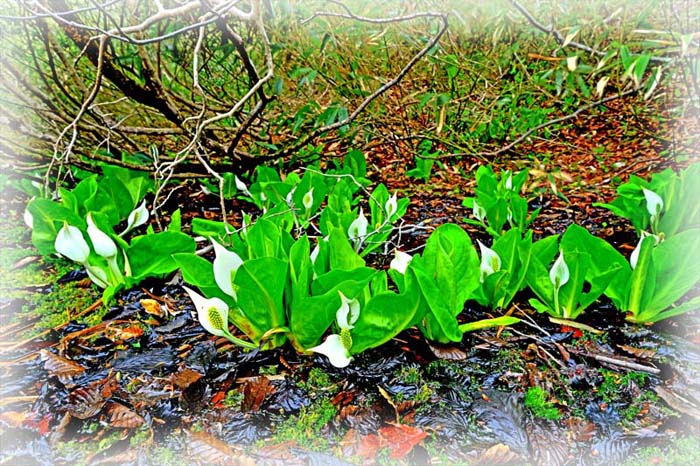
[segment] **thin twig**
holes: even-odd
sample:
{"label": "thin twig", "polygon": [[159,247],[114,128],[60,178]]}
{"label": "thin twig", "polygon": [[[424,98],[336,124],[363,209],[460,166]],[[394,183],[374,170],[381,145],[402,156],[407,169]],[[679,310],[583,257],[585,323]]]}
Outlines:
{"label": "thin twig", "polygon": [[[546,26],[541,23],[517,0],[510,0],[510,2],[533,26],[542,31],[553,36],[559,45],[563,47],[568,46],[574,47],[592,54],[602,57],[606,56],[606,52],[601,51],[581,43],[574,41],[566,41],[566,38],[557,30],[552,25]],[[651,56],[650,61],[658,63],[669,63],[675,60],[674,58]]]}
{"label": "thin twig", "polygon": [[582,113],[600,105],[628,96],[638,93],[639,89],[634,88],[617,94],[606,97],[578,108],[576,111],[564,116],[549,120],[529,129],[520,136],[510,143],[494,151],[489,152],[467,153],[452,153],[440,158],[451,157],[471,156],[476,157],[495,157],[509,151],[514,147],[522,142],[532,134],[546,127],[566,121],[577,117]]}

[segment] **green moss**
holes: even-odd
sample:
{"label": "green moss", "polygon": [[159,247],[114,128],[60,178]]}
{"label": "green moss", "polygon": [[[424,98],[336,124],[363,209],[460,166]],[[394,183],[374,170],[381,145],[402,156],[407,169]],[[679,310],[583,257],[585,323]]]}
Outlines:
{"label": "green moss", "polygon": [[229,408],[239,408],[243,400],[244,396],[243,392],[238,390],[229,390],[226,395],[223,401],[223,405]]}
{"label": "green moss", "polygon": [[152,464],[156,464],[164,466],[187,466],[191,463],[187,462],[187,457],[180,452],[166,447],[155,447],[154,449],[150,450],[149,457],[152,461]]}
{"label": "green moss", "polygon": [[611,370],[601,369],[600,373],[603,378],[601,383],[597,388],[597,392],[604,402],[608,403],[620,399],[621,388],[634,384],[641,388],[648,382],[649,375],[643,372],[628,372],[623,374]]}
{"label": "green moss", "polygon": [[337,409],[328,398],[323,398],[308,406],[302,408],[298,414],[290,417],[278,426],[275,439],[279,441],[293,441],[302,446],[314,449],[324,449],[328,447],[329,443],[329,435],[320,436],[319,433],[336,417]]}
{"label": "green moss", "polygon": [[320,368],[316,367],[312,367],[309,372],[306,381],[301,384],[304,387],[310,390],[325,390],[330,389],[333,383],[329,374]]}
{"label": "green moss", "polygon": [[561,414],[557,408],[552,403],[547,400],[547,394],[541,387],[530,387],[526,393],[524,401],[525,406],[530,409],[533,414],[538,417],[550,420],[556,420],[560,418]]}
{"label": "green moss", "polygon": [[[33,328],[14,337],[19,340],[31,337],[45,330],[62,325],[99,299],[100,293],[94,286],[87,288],[79,286],[76,282],[56,284],[58,278],[80,267],[69,261],[55,257],[42,257],[23,265],[17,261],[38,254],[31,244],[29,229],[22,222],[20,213],[13,210],[8,212],[7,221],[0,225],[0,295],[5,300],[11,302],[13,306],[5,309],[3,317],[8,322],[18,322],[35,321]],[[83,317],[86,324],[93,325],[100,322],[106,308]]]}
{"label": "green moss", "polygon": [[635,452],[633,456],[620,466],[646,466],[652,464],[666,466],[691,466],[700,464],[700,439],[693,437],[686,437],[677,440],[673,443],[663,449],[652,447],[643,448]]}

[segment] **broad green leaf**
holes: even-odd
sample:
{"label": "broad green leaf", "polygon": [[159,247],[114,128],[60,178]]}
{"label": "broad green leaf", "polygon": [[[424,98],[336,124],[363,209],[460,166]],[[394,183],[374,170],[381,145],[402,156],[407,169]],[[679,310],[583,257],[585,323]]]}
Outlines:
{"label": "broad green leaf", "polygon": [[54,243],[59,230],[63,227],[63,222],[66,221],[71,225],[75,226],[84,231],[86,228],[85,220],[80,217],[73,211],[55,202],[45,199],[40,198],[32,200],[27,206],[27,209],[31,214],[33,218],[32,241],[37,250],[43,255],[49,255],[55,253]]}
{"label": "broad green leaf", "polygon": [[193,253],[177,253],[172,255],[174,261],[182,274],[184,281],[188,284],[198,288],[206,298],[217,297],[229,302],[230,298],[218,287],[215,280],[212,263],[205,259]]}
{"label": "broad green leaf", "polygon": [[334,229],[330,232],[329,239],[329,261],[331,270],[352,270],[365,265],[365,261],[357,254],[351,245],[345,233],[339,229]]}
{"label": "broad green leaf", "polygon": [[284,257],[282,245],[282,234],[280,229],[273,223],[262,218],[257,220],[254,225],[248,228],[246,240],[248,247],[248,256],[252,259],[267,257]]}
{"label": "broad green leaf", "polygon": [[[287,325],[283,302],[283,296],[287,280],[288,262],[272,257],[263,257],[246,261],[236,272],[233,283],[237,294],[237,303],[243,314],[263,334],[249,335],[257,344],[265,332]],[[279,338],[274,338],[273,345],[278,342]]]}
{"label": "broad green leaf", "polygon": [[179,208],[172,213],[170,221],[169,224],[167,228],[168,231],[176,232],[180,232],[181,230],[181,212]]}
{"label": "broad green leaf", "polygon": [[173,271],[178,267],[171,255],[179,253],[194,253],[196,245],[194,240],[186,234],[178,232],[165,231],[156,234],[139,236],[133,239],[127,253],[134,278],[138,280],[146,277],[163,275]]}
{"label": "broad green leaf", "polygon": [[441,342],[454,341],[461,341],[462,334],[458,331],[456,316],[462,311],[465,301],[479,284],[479,272],[478,257],[466,232],[457,225],[445,224],[434,231],[428,240],[422,257],[415,256],[409,267],[414,270],[422,292],[430,308],[430,315],[426,316],[424,328],[427,337]]}
{"label": "broad green leaf", "polygon": [[628,296],[626,306],[623,310],[629,311],[635,315],[640,314],[646,307],[653,295],[655,286],[655,266],[652,253],[656,239],[650,236],[643,239],[636,266],[631,273]]}
{"label": "broad green leaf", "polygon": [[560,315],[556,316],[570,319],[574,319],[584,310],[579,308],[579,299],[584,283],[590,262],[590,255],[582,252],[565,250],[564,257],[569,270],[569,280],[559,290],[559,307]]}
{"label": "broad green leaf", "polygon": [[322,278],[326,286],[319,286],[316,280],[311,288],[315,290],[314,295],[298,301],[291,310],[290,317],[290,327],[297,346],[305,349],[317,345],[325,332],[335,321],[337,311],[341,304],[338,291],[342,292],[348,299],[353,299],[362,293],[376,272],[371,269],[359,269],[355,271],[335,271]]}
{"label": "broad green leaf", "polygon": [[305,298],[309,295],[313,273],[313,265],[310,258],[310,244],[307,236],[303,234],[290,249],[289,270],[290,302],[289,304],[291,308],[295,308],[295,302]]}
{"label": "broad green leaf", "polygon": [[642,311],[660,312],[671,306],[688,292],[694,288],[700,280],[700,230],[695,229],[682,232],[665,240],[653,249],[652,254],[655,271],[655,283],[654,294]]}
{"label": "broad green leaf", "polygon": [[690,311],[696,311],[700,310],[700,296],[697,296],[677,306],[668,308],[662,312],[650,311],[645,311],[637,316],[632,315],[627,319],[633,322],[640,323],[653,323],[665,319],[686,313]]}

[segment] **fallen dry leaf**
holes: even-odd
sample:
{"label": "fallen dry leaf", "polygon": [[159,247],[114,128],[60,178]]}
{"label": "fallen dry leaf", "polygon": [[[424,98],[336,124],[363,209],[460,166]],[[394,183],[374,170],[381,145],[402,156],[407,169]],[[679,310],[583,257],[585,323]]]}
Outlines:
{"label": "fallen dry leaf", "polygon": [[389,447],[390,453],[390,458],[395,459],[403,458],[407,454],[428,435],[425,432],[418,428],[406,425],[397,424],[379,428],[379,435],[385,440]]}
{"label": "fallen dry leaf", "polygon": [[499,443],[481,452],[476,463],[478,465],[499,465],[511,463],[519,459],[519,455],[511,451],[507,445]]}
{"label": "fallen dry leaf", "polygon": [[201,464],[212,465],[223,465],[230,466],[234,465],[247,466],[251,466],[255,465],[255,461],[251,458],[234,449],[224,441],[206,432],[191,432],[187,431],[188,440],[187,445],[188,453]]}
{"label": "fallen dry leaf", "polygon": [[452,346],[448,346],[433,344],[432,345],[429,341],[428,345],[432,352],[437,358],[447,360],[456,361],[465,360],[467,356],[466,352],[456,347]]}
{"label": "fallen dry leaf", "polygon": [[147,298],[142,300],[141,298],[140,303],[144,309],[148,314],[154,315],[158,317],[162,317],[166,314],[162,307],[160,303],[153,299]]}
{"label": "fallen dry leaf", "polygon": [[188,387],[202,378],[202,374],[192,369],[188,368],[184,368],[172,375],[172,381],[175,386],[182,390],[186,389]]}
{"label": "fallen dry leaf", "polygon": [[44,363],[44,367],[52,376],[56,376],[65,385],[72,381],[72,377],[82,374],[85,370],[85,368],[76,362],[55,354],[43,348],[40,352],[40,356]]}
{"label": "fallen dry leaf", "polygon": [[112,427],[119,428],[135,429],[141,427],[145,422],[144,418],[129,408],[119,403],[110,403],[107,411],[110,418],[109,423]]}
{"label": "fallen dry leaf", "polygon": [[274,388],[268,379],[263,376],[260,376],[249,379],[244,386],[243,391],[244,397],[241,406],[241,411],[246,411],[255,412],[259,410],[266,396],[274,392]]}

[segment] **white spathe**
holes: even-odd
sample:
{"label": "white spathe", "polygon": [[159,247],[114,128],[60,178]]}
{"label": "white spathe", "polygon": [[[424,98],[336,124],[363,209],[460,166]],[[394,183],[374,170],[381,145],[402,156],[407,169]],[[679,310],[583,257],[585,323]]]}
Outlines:
{"label": "white spathe", "polygon": [[649,213],[653,222],[657,218],[664,206],[663,200],[658,194],[653,191],[649,190],[645,188],[642,188],[646,201],[646,206]]}
{"label": "white spathe", "polygon": [[31,229],[33,229],[33,217],[31,213],[26,209],[25,210],[23,214],[23,219],[26,225]]}
{"label": "white spathe", "polygon": [[351,223],[348,229],[348,238],[355,243],[355,248],[357,251],[364,240],[364,238],[367,234],[369,223],[364,214],[361,207],[357,218]]}
{"label": "white spathe", "polygon": [[130,213],[127,220],[127,228],[119,235],[121,236],[125,234],[133,229],[138,227],[144,224],[148,221],[149,217],[149,212],[146,206],[146,201],[144,200],[141,204]]}
{"label": "white spathe", "polygon": [[344,346],[340,335],[332,334],[327,337],[323,343],[308,350],[325,355],[333,366],[341,368],[348,366],[352,360],[348,350]]}
{"label": "white spathe", "polygon": [[304,207],[307,211],[309,211],[313,205],[314,201],[313,194],[313,187],[307,192],[306,192],[302,198],[302,203]]}
{"label": "white spathe", "polygon": [[[237,189],[247,195],[252,197],[252,195],[248,189],[248,188],[245,183],[236,176],[234,176],[234,182]],[[261,196],[262,198],[262,193]]]}
{"label": "white spathe", "polygon": [[198,319],[203,328],[213,335],[226,337],[229,335],[228,326],[228,315],[229,309],[227,304],[219,298],[215,297],[208,299],[200,295],[188,287],[183,287],[188,294],[196,308]]}
{"label": "white spathe", "polygon": [[237,300],[237,296],[233,287],[233,277],[238,268],[243,264],[243,260],[234,252],[229,250],[212,238],[210,238],[215,251],[215,258],[213,264],[213,269],[215,280],[219,288],[225,293]]}
{"label": "white spathe", "polygon": [[101,256],[107,258],[114,258],[117,254],[117,247],[114,241],[105,233],[97,227],[92,218],[91,211],[87,216],[87,232],[96,253]]}
{"label": "white spathe", "polygon": [[336,321],[341,331],[340,334],[332,334],[327,337],[323,343],[309,349],[309,351],[315,352],[323,354],[329,358],[330,363],[336,367],[346,367],[351,362],[352,358],[349,351],[351,344],[350,331],[359,318],[360,308],[360,302],[356,299],[349,299],[340,291],[338,291],[342,303],[336,312]]}
{"label": "white spathe", "polygon": [[398,210],[398,205],[397,194],[395,191],[393,195],[386,202],[384,208],[385,206],[385,211],[388,219],[392,219],[391,218]]}
{"label": "white spathe", "polygon": [[480,278],[480,282],[483,283],[486,278],[493,273],[498,272],[501,268],[501,260],[499,255],[493,250],[484,245],[481,241],[477,240],[481,254],[481,260],[480,269],[481,273]]}
{"label": "white spathe", "polygon": [[81,232],[77,227],[70,225],[64,221],[64,225],[58,233],[55,240],[54,246],[57,252],[71,260],[82,264],[86,263],[90,253],[90,249]]}
{"label": "white spathe", "polygon": [[101,288],[106,288],[110,286],[109,280],[105,271],[98,267],[92,266],[86,263],[85,264],[85,268],[88,275],[92,282]]}
{"label": "white spathe", "polygon": [[395,249],[394,253],[395,256],[390,263],[390,268],[393,269],[402,274],[405,274],[407,268],[411,261],[413,257],[409,254]]}
{"label": "white spathe", "polygon": [[336,313],[336,320],[341,330],[350,330],[354,327],[354,323],[358,320],[360,311],[360,302],[356,299],[349,299],[340,291],[338,291],[341,299],[341,304]]}
{"label": "white spathe", "polygon": [[630,257],[630,265],[633,270],[636,268],[641,250],[642,243],[646,237],[651,236],[655,238],[655,244],[658,245],[660,241],[660,237],[656,235],[650,234],[645,231],[642,231],[639,241],[637,245],[633,251]]}
{"label": "white spathe", "polygon": [[562,286],[568,282],[570,276],[568,267],[564,259],[563,252],[560,251],[559,255],[552,267],[549,274],[551,282],[557,290]]}

